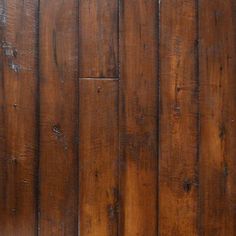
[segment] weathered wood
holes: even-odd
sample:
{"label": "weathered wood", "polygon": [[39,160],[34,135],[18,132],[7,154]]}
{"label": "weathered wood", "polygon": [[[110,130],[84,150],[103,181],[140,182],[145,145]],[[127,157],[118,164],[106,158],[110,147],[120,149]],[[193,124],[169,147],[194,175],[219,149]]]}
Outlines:
{"label": "weathered wood", "polygon": [[201,120],[200,125],[201,129],[200,138],[200,219],[200,231],[201,235],[212,235],[216,236],[229,235],[236,235],[236,171],[236,119],[236,82],[235,78],[236,70],[236,36],[235,32],[236,14],[236,2],[232,0],[227,0],[223,1],[217,0],[212,1],[200,1],[199,10],[199,18],[200,22],[199,26],[200,46],[200,108]]}
{"label": "weathered wood", "polygon": [[79,147],[80,167],[80,190],[80,213],[79,222],[81,235],[92,236],[117,236],[118,218],[117,214],[118,206],[118,175],[119,171],[118,126],[118,81],[110,79],[98,80],[86,80],[80,79],[80,118],[79,133],[80,143]]}
{"label": "weathered wood", "polygon": [[104,78],[117,77],[118,75],[118,0],[85,0],[87,1],[80,0],[79,9],[79,69],[80,77],[100,77]]}
{"label": "weathered wood", "polygon": [[236,235],[236,98],[236,35],[235,31],[236,17],[236,2],[232,0],[201,0],[162,0],[50,0],[0,0],[0,236],[52,235],[59,236],[146,236],[199,235],[230,236]]}
{"label": "weathered wood", "polygon": [[198,159],[197,155],[198,141],[198,87],[197,64],[197,8],[195,0],[175,1],[168,0],[162,1],[160,11],[160,108],[160,148],[159,171],[159,235],[197,235],[197,211],[198,189],[198,178],[197,167]]}
{"label": "weathered wood", "polygon": [[78,235],[78,197],[77,143],[78,97],[77,81],[78,59],[78,42],[77,17],[78,8],[76,0],[64,0],[53,1],[41,0],[40,5],[40,37],[39,41],[40,69],[40,164],[39,172],[40,176],[39,183],[40,187],[39,200],[40,201],[39,208],[40,212],[39,225],[39,231],[40,235]]}
{"label": "weathered wood", "polygon": [[144,1],[140,0],[131,0],[129,1],[122,1],[120,19],[120,50],[121,72],[120,97],[120,128],[122,157],[121,164],[121,199],[122,203],[120,211],[120,234],[125,236],[140,235],[157,236],[157,202],[158,198],[157,193],[157,135],[157,76],[157,36],[158,24],[157,20],[158,6],[157,1],[153,0]]}
{"label": "weathered wood", "polygon": [[19,235],[34,235],[37,229],[36,198],[36,183],[37,151],[36,105],[37,93],[37,53],[36,49],[37,39],[37,17],[38,1],[20,0],[16,1],[10,0],[1,0],[0,3],[0,233],[2,236]]}

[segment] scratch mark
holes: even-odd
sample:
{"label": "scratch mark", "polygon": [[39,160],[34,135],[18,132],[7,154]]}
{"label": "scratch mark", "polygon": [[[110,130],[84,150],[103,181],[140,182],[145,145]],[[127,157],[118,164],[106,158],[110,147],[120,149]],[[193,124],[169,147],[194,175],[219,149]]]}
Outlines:
{"label": "scratch mark", "polygon": [[52,36],[53,40],[53,49],[54,61],[57,67],[58,64],[57,53],[57,37],[56,32],[57,31],[53,30],[53,38]]}
{"label": "scratch mark", "polygon": [[219,137],[222,141],[224,139],[226,131],[225,125],[222,123],[219,127]]}

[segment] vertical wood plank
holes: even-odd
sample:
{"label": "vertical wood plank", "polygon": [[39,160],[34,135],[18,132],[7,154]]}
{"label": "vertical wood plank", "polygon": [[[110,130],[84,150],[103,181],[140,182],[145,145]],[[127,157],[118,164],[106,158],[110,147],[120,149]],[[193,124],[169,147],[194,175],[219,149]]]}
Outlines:
{"label": "vertical wood plank", "polygon": [[236,36],[235,32],[236,14],[236,5],[235,1],[231,0],[222,1],[218,0],[213,1],[200,1],[199,16],[200,22],[199,26],[200,34],[200,110],[201,114],[200,159],[200,217],[201,215],[200,229],[201,235],[213,235],[217,236],[228,235],[236,235],[236,202],[236,137],[236,82],[235,78],[236,70]]}
{"label": "vertical wood plank", "polygon": [[177,1],[167,0],[161,2],[160,11],[160,102],[161,106],[160,115],[160,136],[159,187],[159,235],[197,235],[197,211],[198,189],[198,175],[197,171],[198,167],[198,150],[198,102],[197,51],[196,45],[197,35],[197,8],[195,0],[183,0]]}
{"label": "vertical wood plank", "polygon": [[85,0],[87,1],[80,0],[79,4],[79,69],[80,77],[118,77],[118,0]]}
{"label": "vertical wood plank", "polygon": [[38,1],[22,0],[15,1],[11,0],[1,0],[0,3],[0,233],[2,236],[17,235],[34,235],[37,229],[36,198],[36,185],[37,149],[36,108],[37,82],[37,71],[36,67],[37,59],[37,42],[36,38],[37,32],[37,21]]}
{"label": "vertical wood plank", "polygon": [[129,236],[140,235],[157,236],[157,106],[157,83],[158,79],[157,70],[157,34],[158,26],[157,21],[158,5],[157,1],[153,0],[141,1],[143,0],[131,0],[129,1],[122,1],[120,13],[120,40],[121,46],[120,50],[121,72],[120,97],[120,115],[121,147],[123,151],[121,163],[121,200],[122,202],[120,220],[120,235]]}
{"label": "vertical wood plank", "polygon": [[118,163],[119,154],[118,135],[118,80],[80,80],[80,111],[79,132],[80,144],[79,148],[80,164],[80,224],[80,234],[83,236],[117,236],[117,226],[118,219],[117,215],[118,199],[118,176],[119,172]]}
{"label": "vertical wood plank", "polygon": [[77,169],[77,148],[76,137],[77,133],[78,105],[77,98],[78,94],[77,83],[78,46],[77,13],[78,11],[77,0],[55,0],[49,1],[45,0],[41,0],[40,5],[40,171],[40,194],[39,198],[40,202],[40,220],[39,224],[40,235],[77,235],[78,231],[77,206],[78,208],[77,189],[78,182]]}

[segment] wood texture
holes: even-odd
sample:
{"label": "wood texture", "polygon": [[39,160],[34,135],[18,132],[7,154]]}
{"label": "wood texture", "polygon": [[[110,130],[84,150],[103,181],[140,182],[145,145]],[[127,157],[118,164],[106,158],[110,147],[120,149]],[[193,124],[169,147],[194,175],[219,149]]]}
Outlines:
{"label": "wood texture", "polygon": [[121,161],[121,196],[122,206],[120,212],[120,233],[125,236],[144,235],[157,236],[157,143],[157,72],[157,32],[158,28],[157,17],[157,1],[153,0],[144,1],[140,0],[131,0],[129,1],[122,1],[120,19],[120,41],[121,45],[120,52],[121,70],[120,101],[121,107],[120,112],[121,150],[122,148]]}
{"label": "wood texture", "polygon": [[40,5],[40,40],[39,45],[40,67],[40,147],[39,184],[40,188],[39,195],[39,209],[40,213],[39,222],[39,231],[40,235],[78,235],[78,218],[77,213],[78,209],[77,194],[78,190],[77,151],[78,90],[77,87],[78,53],[77,48],[78,42],[77,37],[78,33],[77,28],[77,14],[78,8],[76,0],[58,1],[53,1],[41,0]]}
{"label": "wood texture", "polygon": [[159,235],[197,235],[197,210],[198,188],[198,159],[197,155],[198,139],[198,99],[197,54],[196,42],[197,40],[197,8],[195,0],[174,1],[169,0],[161,2],[160,15],[160,104],[161,108],[160,113],[160,140],[159,183]]}
{"label": "wood texture", "polygon": [[118,77],[118,0],[85,0],[87,1],[80,0],[79,3],[79,69],[80,77],[99,77],[103,78],[110,77]]}
{"label": "wood texture", "polygon": [[236,111],[236,2],[232,0],[161,0],[0,0],[0,236],[185,236],[236,236]]}
{"label": "wood texture", "polygon": [[80,164],[80,196],[80,213],[79,222],[81,235],[92,236],[117,236],[118,219],[117,215],[118,205],[118,178],[119,170],[118,130],[118,80],[80,80],[80,117],[79,130],[80,144],[79,148]]}
{"label": "wood texture", "polygon": [[11,0],[5,1],[0,1],[0,208],[0,234],[4,236],[17,235],[34,235],[37,229],[36,198],[36,178],[37,156],[37,140],[36,136],[37,132],[36,121],[37,77],[37,54],[36,50],[37,34],[37,25],[36,14],[38,6],[37,1],[22,0],[16,1]]}
{"label": "wood texture", "polygon": [[236,180],[236,162],[235,158],[236,154],[236,82],[235,78],[236,68],[236,36],[235,32],[236,14],[236,4],[234,0],[216,1],[201,1],[199,7],[199,17],[200,23],[199,27],[200,45],[200,76],[201,80],[200,87],[201,134],[200,139],[200,207],[201,211],[200,220],[200,231],[201,235],[215,235],[219,236],[226,235],[236,235]]}

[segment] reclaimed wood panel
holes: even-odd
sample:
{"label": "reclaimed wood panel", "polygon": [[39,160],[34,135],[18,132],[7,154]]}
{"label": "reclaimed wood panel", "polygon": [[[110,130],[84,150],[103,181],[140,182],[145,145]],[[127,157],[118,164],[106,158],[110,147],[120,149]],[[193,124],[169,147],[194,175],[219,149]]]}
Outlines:
{"label": "reclaimed wood panel", "polygon": [[120,86],[120,122],[121,164],[120,168],[121,196],[120,223],[119,229],[121,235],[125,236],[140,235],[157,236],[157,203],[158,199],[157,190],[157,126],[158,102],[157,90],[158,81],[157,62],[157,54],[158,36],[157,38],[158,24],[157,20],[158,6],[157,1],[153,0],[144,1],[140,0],[132,0],[128,1],[122,1],[120,8],[120,65],[121,69]]}
{"label": "reclaimed wood panel", "polygon": [[15,1],[11,0],[5,1],[0,1],[0,208],[0,234],[4,236],[15,235],[34,235],[37,230],[37,197],[36,193],[37,181],[37,160],[38,156],[37,141],[37,119],[36,115],[37,109],[37,44],[37,19],[38,1],[22,0]]}
{"label": "reclaimed wood panel", "polygon": [[174,235],[201,236],[236,236],[236,120],[236,31],[236,2],[232,0],[201,0],[66,0],[0,0],[0,236],[7,236],[68,236],[170,236]]}
{"label": "reclaimed wood panel", "polygon": [[220,236],[225,235],[236,235],[236,168],[236,122],[235,118],[236,114],[236,82],[235,78],[236,70],[236,35],[235,31],[236,15],[236,5],[235,1],[231,0],[222,1],[218,0],[212,1],[200,1],[199,8],[199,19],[200,55],[199,59],[200,67],[200,112],[201,116],[200,125],[201,129],[200,136],[200,225],[200,234]]}
{"label": "reclaimed wood panel", "polygon": [[167,0],[161,2],[160,11],[160,108],[160,137],[159,178],[159,235],[197,235],[198,193],[198,99],[197,36],[197,6],[195,0],[183,0],[175,1]]}
{"label": "reclaimed wood panel", "polygon": [[79,197],[80,201],[79,216],[80,234],[85,236],[116,236],[118,225],[118,211],[119,171],[118,118],[118,80],[108,79],[101,80],[85,79],[80,79],[80,108],[79,131],[79,152],[80,162],[79,166],[80,174],[79,190],[80,192]]}
{"label": "reclaimed wood panel", "polygon": [[80,0],[79,3],[79,69],[80,77],[85,77],[105,78],[118,77],[118,0],[85,0],[87,1]]}
{"label": "reclaimed wood panel", "polygon": [[40,71],[40,149],[39,178],[39,209],[40,213],[39,222],[39,235],[78,235],[78,167],[77,149],[78,97],[78,83],[77,79],[78,73],[78,31],[77,27],[78,13],[77,0],[57,1],[40,0],[40,16],[39,49],[40,63],[39,67]]}

